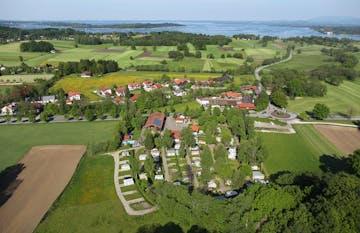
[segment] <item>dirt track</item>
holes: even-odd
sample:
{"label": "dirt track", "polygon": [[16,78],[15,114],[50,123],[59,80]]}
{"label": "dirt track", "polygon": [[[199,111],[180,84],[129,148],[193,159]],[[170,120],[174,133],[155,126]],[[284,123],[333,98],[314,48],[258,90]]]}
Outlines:
{"label": "dirt track", "polygon": [[360,130],[356,128],[343,127],[339,126],[319,125],[315,125],[316,130],[317,129],[331,142],[341,151],[346,154],[352,154],[354,150],[359,149],[360,149]]}
{"label": "dirt track", "polygon": [[25,168],[17,177],[17,181],[22,181],[6,203],[0,207],[0,233],[22,233],[33,232],[35,228],[47,211],[69,182],[80,160],[86,149],[86,146],[36,146],[31,149],[19,163],[24,164]]}

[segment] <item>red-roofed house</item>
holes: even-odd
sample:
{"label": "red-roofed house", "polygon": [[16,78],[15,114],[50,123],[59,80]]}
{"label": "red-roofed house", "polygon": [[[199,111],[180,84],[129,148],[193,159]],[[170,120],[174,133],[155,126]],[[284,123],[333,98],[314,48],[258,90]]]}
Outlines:
{"label": "red-roofed house", "polygon": [[92,73],[88,71],[84,71],[81,75],[82,78],[85,78],[92,77]]}
{"label": "red-roofed house", "polygon": [[186,78],[182,78],[180,79],[175,79],[174,82],[175,85],[180,86],[184,85],[188,83],[188,80]]}
{"label": "red-roofed house", "polygon": [[241,91],[245,93],[250,94],[257,92],[258,92],[259,88],[257,86],[253,85],[254,86],[246,86],[241,88]]}
{"label": "red-roofed house", "polygon": [[126,88],[124,87],[117,87],[115,91],[117,96],[120,96],[124,97],[125,96]]}
{"label": "red-roofed house", "polygon": [[174,139],[175,143],[180,143],[181,139],[181,135],[179,130],[173,130],[171,131],[172,135],[173,139]]}
{"label": "red-roofed house", "polygon": [[134,102],[138,101],[136,100],[142,95],[140,94],[134,94],[131,98],[130,96],[130,100]]}
{"label": "red-roofed house", "polygon": [[253,110],[255,109],[255,105],[252,103],[241,103],[235,106],[237,107],[237,108],[245,110]]}
{"label": "red-roofed house", "polygon": [[123,103],[124,102],[122,98],[120,97],[116,97],[116,99],[115,97],[113,101],[117,104]]}
{"label": "red-roofed house", "polygon": [[240,99],[242,98],[242,94],[240,93],[229,91],[228,92],[224,92],[220,95],[222,95],[226,97],[232,99]]}
{"label": "red-roofed house", "polygon": [[105,86],[100,89],[100,94],[103,96],[111,95],[112,94],[112,90],[108,87]]}
{"label": "red-roofed house", "polygon": [[137,90],[142,88],[142,84],[139,82],[136,82],[128,84],[128,87],[129,91]]}
{"label": "red-roofed house", "polygon": [[159,89],[160,89],[164,86],[161,84],[154,84],[151,88],[152,90]]}
{"label": "red-roofed house", "polygon": [[144,90],[149,91],[153,90],[151,88],[153,84],[153,81],[151,80],[145,80],[143,83]]}
{"label": "red-roofed house", "polygon": [[200,129],[200,127],[196,125],[192,125],[191,127],[190,125],[190,128],[193,132],[198,133]]}
{"label": "red-roofed house", "polygon": [[146,124],[145,122],[144,128],[153,128],[158,130],[162,130],[165,120],[165,114],[159,112],[155,112],[155,113],[150,114],[149,119],[148,117]]}
{"label": "red-roofed house", "polygon": [[80,92],[76,91],[71,91],[68,93],[68,97],[70,101],[79,100],[81,99]]}

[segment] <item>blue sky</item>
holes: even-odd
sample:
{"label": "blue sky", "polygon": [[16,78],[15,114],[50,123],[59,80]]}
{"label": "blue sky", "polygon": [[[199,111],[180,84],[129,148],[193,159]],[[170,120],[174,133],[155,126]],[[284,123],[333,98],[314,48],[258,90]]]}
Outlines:
{"label": "blue sky", "polygon": [[55,0],[2,0],[1,3],[0,19],[13,20],[147,20],[151,19],[156,20],[275,20],[279,19],[284,20],[292,20],[307,19],[320,16],[346,16],[359,17],[360,0],[249,0],[145,0]]}

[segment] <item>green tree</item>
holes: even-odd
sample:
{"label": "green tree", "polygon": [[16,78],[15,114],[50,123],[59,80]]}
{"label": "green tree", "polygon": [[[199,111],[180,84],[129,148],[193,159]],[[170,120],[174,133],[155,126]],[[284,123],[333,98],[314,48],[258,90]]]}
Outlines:
{"label": "green tree", "polygon": [[330,113],[330,109],[325,104],[317,103],[314,107],[312,113],[315,118],[322,120],[328,117],[329,113]]}
{"label": "green tree", "polygon": [[287,98],[285,94],[281,89],[278,89],[274,91],[271,95],[271,102],[275,105],[279,107],[284,108],[287,106]]}
{"label": "green tree", "polygon": [[46,111],[44,111],[40,113],[40,120],[44,122],[47,122],[48,120],[48,115]]}
{"label": "green tree", "polygon": [[146,130],[144,134],[145,138],[144,141],[144,145],[147,150],[149,150],[153,149],[155,144],[154,143],[154,138],[150,130]]}
{"label": "green tree", "polygon": [[95,117],[94,111],[93,110],[88,108],[88,109],[85,110],[85,119],[89,121],[93,121]]}
{"label": "green tree", "polygon": [[186,146],[188,146],[192,147],[196,145],[196,142],[193,134],[191,130],[192,129],[186,128],[184,128],[181,132],[181,137]]}
{"label": "green tree", "polygon": [[268,106],[270,101],[269,96],[267,94],[265,90],[262,90],[260,94],[256,100],[255,99],[256,111],[261,111],[265,110]]}
{"label": "green tree", "polygon": [[360,177],[360,150],[356,150],[351,157],[351,164],[353,168],[353,169],[358,176]]}

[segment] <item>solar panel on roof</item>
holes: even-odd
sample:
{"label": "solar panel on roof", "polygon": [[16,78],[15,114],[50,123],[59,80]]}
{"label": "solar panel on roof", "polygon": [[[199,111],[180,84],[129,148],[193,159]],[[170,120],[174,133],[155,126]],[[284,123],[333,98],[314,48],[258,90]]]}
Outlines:
{"label": "solar panel on roof", "polygon": [[154,126],[155,124],[159,129],[161,126],[161,120],[157,118],[155,118],[153,122],[154,122]]}

